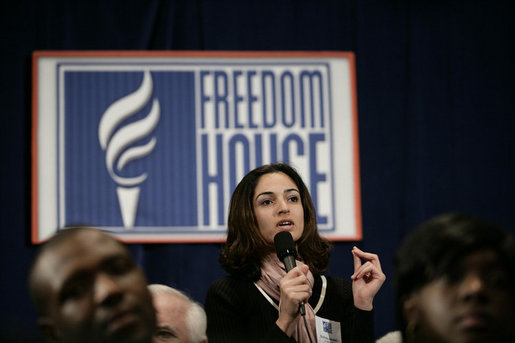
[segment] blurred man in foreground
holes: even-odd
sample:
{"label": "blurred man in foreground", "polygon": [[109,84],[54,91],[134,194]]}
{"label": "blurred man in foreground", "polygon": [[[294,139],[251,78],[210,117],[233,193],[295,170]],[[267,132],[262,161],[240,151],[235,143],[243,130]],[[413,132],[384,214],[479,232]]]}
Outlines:
{"label": "blurred man in foreground", "polygon": [[71,228],[59,232],[41,247],[33,263],[29,277],[29,288],[32,299],[40,315],[38,322],[39,329],[49,342],[98,343],[151,343],[155,325],[155,314],[152,304],[152,298],[146,287],[146,278],[123,244],[107,234],[92,228]]}
{"label": "blurred man in foreground", "polygon": [[461,213],[449,213],[432,218],[415,229],[403,242],[397,251],[395,262],[396,271],[395,282],[397,308],[403,343],[466,343],[515,342],[515,238],[501,227],[470,215]]}

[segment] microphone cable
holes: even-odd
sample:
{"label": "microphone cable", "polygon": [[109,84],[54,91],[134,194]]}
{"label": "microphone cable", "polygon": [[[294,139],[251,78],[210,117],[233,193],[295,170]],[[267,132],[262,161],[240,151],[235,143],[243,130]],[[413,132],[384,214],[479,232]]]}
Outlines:
{"label": "microphone cable", "polygon": [[306,313],[302,314],[303,319],[307,334],[308,334],[309,342],[312,343],[313,343],[310,333],[307,322],[305,315],[305,314]]}

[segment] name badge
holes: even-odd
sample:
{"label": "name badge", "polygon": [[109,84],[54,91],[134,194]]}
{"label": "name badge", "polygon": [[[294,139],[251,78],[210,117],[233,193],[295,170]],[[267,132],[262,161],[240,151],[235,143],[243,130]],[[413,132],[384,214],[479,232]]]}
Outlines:
{"label": "name badge", "polygon": [[316,322],[316,326],[317,342],[320,343],[342,343],[341,332],[341,324],[336,321],[332,321],[315,315]]}

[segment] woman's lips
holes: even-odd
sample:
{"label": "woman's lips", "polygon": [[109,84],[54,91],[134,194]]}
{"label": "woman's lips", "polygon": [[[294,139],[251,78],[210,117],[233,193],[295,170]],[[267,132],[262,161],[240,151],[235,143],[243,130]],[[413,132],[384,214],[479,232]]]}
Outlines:
{"label": "woman's lips", "polygon": [[295,224],[291,221],[287,220],[283,220],[277,224],[277,227],[281,230],[285,231],[289,231],[289,230],[293,229],[294,225]]}

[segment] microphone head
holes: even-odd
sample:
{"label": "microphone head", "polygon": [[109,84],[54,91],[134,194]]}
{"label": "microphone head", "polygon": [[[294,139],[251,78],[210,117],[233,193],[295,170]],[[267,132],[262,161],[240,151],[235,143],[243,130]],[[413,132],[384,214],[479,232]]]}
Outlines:
{"label": "microphone head", "polygon": [[291,255],[297,258],[297,253],[295,243],[290,232],[286,231],[279,231],[274,237],[274,243],[279,260],[283,261],[286,256]]}

